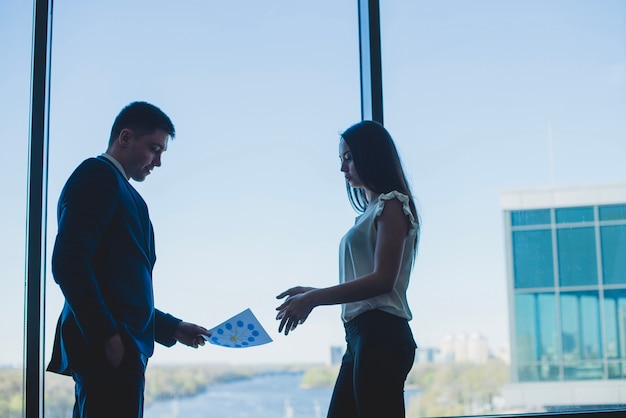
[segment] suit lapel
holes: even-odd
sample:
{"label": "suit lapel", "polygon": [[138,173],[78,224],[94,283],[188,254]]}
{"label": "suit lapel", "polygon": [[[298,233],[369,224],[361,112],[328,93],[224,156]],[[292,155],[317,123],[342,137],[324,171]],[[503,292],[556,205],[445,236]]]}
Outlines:
{"label": "suit lapel", "polygon": [[136,209],[136,217],[139,222],[142,231],[144,248],[146,252],[146,256],[151,264],[154,264],[156,258],[155,254],[154,245],[153,228],[150,219],[147,205],[141,196],[113,163],[106,158],[99,156],[98,159],[109,165],[117,175],[122,186],[132,198]]}
{"label": "suit lapel", "polygon": [[147,249],[147,253],[151,261],[154,262],[154,249],[153,228],[150,219],[147,205],[139,193],[132,187],[128,181],[125,182],[135,202],[139,219],[142,227],[144,239],[145,247]]}

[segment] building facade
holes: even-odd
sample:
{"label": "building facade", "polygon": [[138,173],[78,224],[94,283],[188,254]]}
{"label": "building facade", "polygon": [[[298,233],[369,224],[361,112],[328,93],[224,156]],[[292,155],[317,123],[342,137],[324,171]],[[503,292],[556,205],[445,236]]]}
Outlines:
{"label": "building facade", "polygon": [[[549,409],[577,404],[612,405],[626,404],[626,385],[622,383],[626,376],[626,185],[599,186],[535,190],[505,193],[500,197],[504,212],[511,356],[511,383],[506,391],[510,403],[541,405]],[[585,393],[583,397],[575,395]]]}

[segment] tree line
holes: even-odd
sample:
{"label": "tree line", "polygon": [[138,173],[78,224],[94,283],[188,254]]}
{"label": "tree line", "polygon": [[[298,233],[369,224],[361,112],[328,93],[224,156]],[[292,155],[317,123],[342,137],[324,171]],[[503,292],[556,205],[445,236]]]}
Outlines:
{"label": "tree line", "polygon": [[[500,396],[500,390],[509,380],[508,366],[500,360],[493,359],[482,365],[445,363],[415,364],[407,379],[407,385],[417,389],[418,393],[407,405],[407,417],[435,417],[498,413],[495,400]],[[205,391],[210,385],[244,379],[270,373],[302,373],[301,388],[332,387],[340,366],[306,365],[257,365],[241,366],[202,364],[192,365],[151,365],[147,369],[146,377],[145,406],[160,400],[197,396]],[[45,416],[49,418],[71,416],[74,399],[73,380],[69,377],[46,373],[44,394]],[[0,368],[0,417],[21,418],[23,410],[23,374],[20,368]]]}

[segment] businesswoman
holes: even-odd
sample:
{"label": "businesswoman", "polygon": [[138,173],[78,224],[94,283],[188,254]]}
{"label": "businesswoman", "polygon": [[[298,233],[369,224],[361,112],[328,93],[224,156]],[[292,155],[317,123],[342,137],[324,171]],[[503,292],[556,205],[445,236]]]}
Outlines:
{"label": "businesswoman", "polygon": [[404,417],[405,411],[403,391],[405,379],[413,364],[416,346],[408,322],[412,317],[406,294],[419,240],[420,221],[414,201],[397,150],[389,133],[381,124],[371,121],[363,121],[352,126],[342,133],[339,144],[339,156],[346,183],[349,201],[358,213],[354,224],[341,239],[339,251],[339,284],[328,288],[294,287],[279,294],[278,299],[286,298],[278,308],[279,331],[287,335],[306,320],[313,308],[322,305],[341,304],[347,345],[333,393],[328,413],[330,418]]}

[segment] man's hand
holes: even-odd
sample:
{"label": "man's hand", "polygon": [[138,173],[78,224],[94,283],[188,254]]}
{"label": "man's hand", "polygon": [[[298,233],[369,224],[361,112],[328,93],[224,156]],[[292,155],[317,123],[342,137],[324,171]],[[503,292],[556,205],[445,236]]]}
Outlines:
{"label": "man's hand", "polygon": [[118,368],[122,361],[125,352],[125,348],[122,340],[120,334],[115,334],[104,343],[105,354],[109,362],[114,368]]}
{"label": "man's hand", "polygon": [[201,326],[187,322],[181,321],[178,325],[175,332],[174,337],[176,340],[183,344],[194,348],[198,348],[198,346],[202,346],[206,343],[202,335],[209,337],[211,336],[207,329]]}

